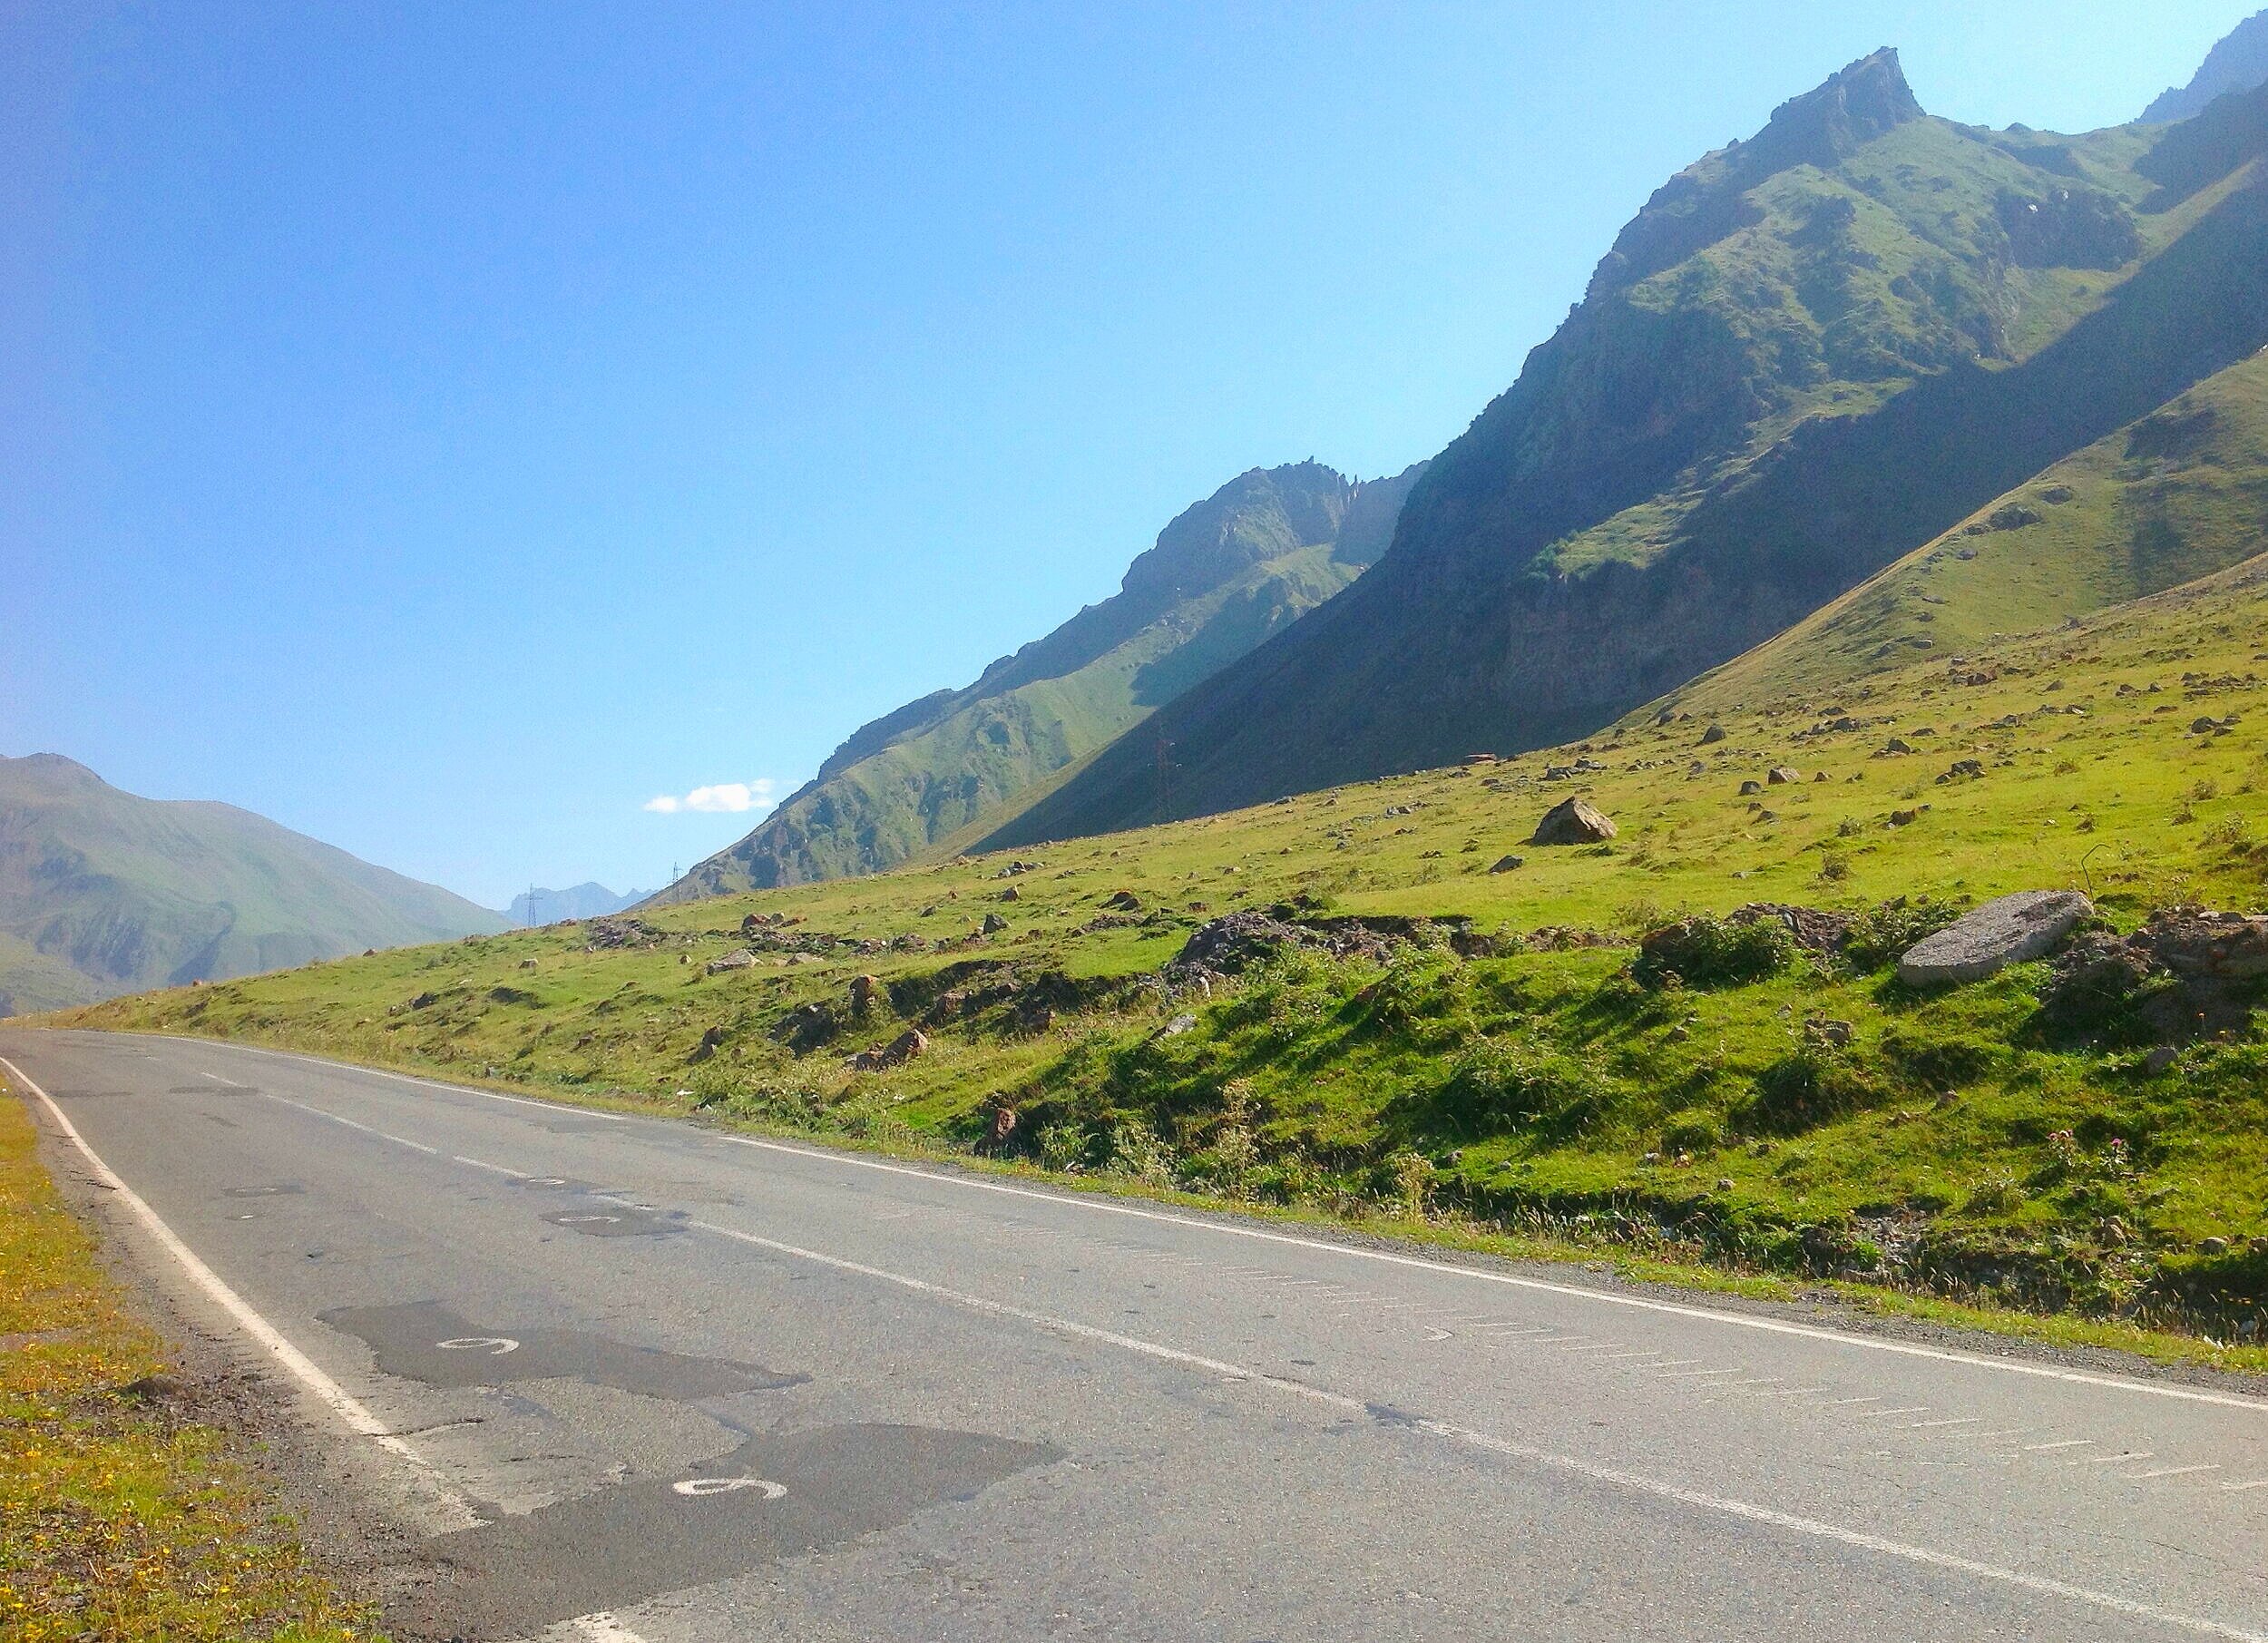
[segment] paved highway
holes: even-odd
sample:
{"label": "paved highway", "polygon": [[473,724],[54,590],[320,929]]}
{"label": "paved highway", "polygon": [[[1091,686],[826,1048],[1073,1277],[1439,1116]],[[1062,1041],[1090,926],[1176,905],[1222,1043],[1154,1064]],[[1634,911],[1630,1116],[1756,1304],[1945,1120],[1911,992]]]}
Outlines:
{"label": "paved highway", "polygon": [[126,1248],[302,1389],[351,1476],[420,1533],[442,1576],[396,1597],[389,1619],[404,1637],[712,1643],[748,1639],[1128,1639],[2268,1638],[2268,1401],[2224,1391],[1839,1332],[1802,1319],[1334,1242],[1288,1229],[605,1115],[248,1048],[142,1038],[13,1032],[0,1051],[72,1174],[95,1173]]}

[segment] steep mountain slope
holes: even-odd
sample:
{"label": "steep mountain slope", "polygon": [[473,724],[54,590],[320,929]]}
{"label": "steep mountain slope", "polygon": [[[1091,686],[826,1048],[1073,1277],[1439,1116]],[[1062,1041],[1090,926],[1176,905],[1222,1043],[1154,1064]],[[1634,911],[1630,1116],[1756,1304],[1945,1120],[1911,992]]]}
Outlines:
{"label": "steep mountain slope", "polygon": [[2268,354],[2223,371],[2155,412],[2045,471],[1793,627],[1670,695],[1664,704],[1678,711],[1714,716],[1787,698],[1833,692],[1935,651],[1950,659],[1973,654],[2009,634],[2042,629],[2188,582],[2268,551]]}
{"label": "steep mountain slope", "polygon": [[504,919],[435,886],[403,877],[235,807],[218,803],[147,800],[110,787],[85,768],[56,755],[0,759],[0,1015],[70,1005],[155,986],[240,976],[357,952],[502,930]]}
{"label": "steep mountain slope", "polygon": [[2218,96],[2248,92],[2268,82],[2268,12],[2263,12],[2241,24],[2213,48],[2197,74],[2186,87],[2171,89],[2158,96],[2141,116],[2143,123],[2165,124],[2185,120],[2204,112]]}
{"label": "steep mountain slope", "polygon": [[2201,118],[2160,131],[2124,128],[2077,138],[1967,128],[1924,115],[1887,51],[1778,110],[1758,138],[1709,156],[1664,187],[1617,240],[1576,312],[1414,488],[1388,553],[1354,590],[1196,689],[990,837],[1002,846],[1119,828],[1156,814],[1157,741],[1169,743],[1174,813],[1200,814],[1355,778],[1443,763],[1469,750],[1513,752],[1582,735],[1792,624],[2014,485],[2268,344],[2268,91],[2220,101]]}
{"label": "steep mountain slope", "polygon": [[814,781],[788,798],[752,833],[652,899],[658,905],[736,890],[802,883],[875,870],[914,856],[990,817],[1003,818],[1022,797],[1340,591],[1383,551],[1404,497],[1422,468],[1365,484],[1313,462],[1246,473],[1175,519],[1129,567],[1119,592],[988,669],[972,686],[926,696],[859,729],[827,760]]}

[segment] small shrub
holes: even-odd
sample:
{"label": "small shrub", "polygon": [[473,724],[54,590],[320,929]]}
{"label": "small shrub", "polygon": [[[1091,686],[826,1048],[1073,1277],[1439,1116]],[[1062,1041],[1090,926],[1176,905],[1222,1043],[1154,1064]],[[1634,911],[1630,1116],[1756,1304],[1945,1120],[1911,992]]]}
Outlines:
{"label": "small shrub", "polygon": [[2253,842],[2243,817],[2232,814],[2208,827],[2201,836],[2200,843],[2206,847],[2235,853],[2248,851]]}
{"label": "small shrub", "polygon": [[1401,1210],[1409,1220],[1419,1221],[1427,1218],[1431,1191],[1437,1172],[1432,1161],[1415,1151],[1404,1150],[1388,1160]]}
{"label": "small shrub", "polygon": [[1860,973],[1870,973],[1888,966],[1912,946],[1956,920],[1959,910],[1930,897],[1899,897],[1855,915],[1841,944],[1843,957]]}
{"label": "small shrub", "polygon": [[1739,924],[1703,914],[1653,931],[1643,938],[1631,974],[1642,985],[1656,989],[1668,984],[1672,976],[1687,987],[1710,988],[1745,985],[1776,973],[1794,961],[1799,950],[1788,930],[1774,918]]}
{"label": "small shrub", "polygon": [[1879,1105],[1889,1094],[1878,1081],[1847,1059],[1821,1044],[1809,1042],[1757,1075],[1752,1097],[1740,1116],[1744,1127],[1755,1132],[1792,1134]]}
{"label": "small shrub", "polygon": [[1882,1040],[1882,1057],[1907,1081],[1934,1091],[1956,1089],[1975,1083],[1990,1071],[2000,1057],[1996,1046],[1955,1039],[1932,1039],[1892,1029]]}
{"label": "small shrub", "polygon": [[1061,1173],[1079,1172],[1087,1165],[1091,1149],[1090,1139],[1083,1130],[1070,1123],[1056,1123],[1043,1129],[1037,1139],[1036,1149],[1038,1160],[1044,1169]]}
{"label": "small shrub", "polygon": [[1433,1102],[1444,1115],[1489,1130],[1525,1130],[1554,1143],[1569,1140],[1594,1128],[1618,1104],[1616,1085],[1598,1068],[1585,1060],[1560,1051],[1491,1042],[1475,1045],[1457,1059]]}
{"label": "small shrub", "polygon": [[[1152,1186],[1171,1186],[1177,1178],[1177,1161],[1172,1148],[1139,1116],[1128,1116],[1113,1126],[1110,1137],[1110,1153],[1108,1168],[1111,1173]],[[1044,1135],[1041,1143],[1043,1154],[1048,1143]],[[1081,1150],[1083,1159],[1085,1137],[1080,1136]]]}

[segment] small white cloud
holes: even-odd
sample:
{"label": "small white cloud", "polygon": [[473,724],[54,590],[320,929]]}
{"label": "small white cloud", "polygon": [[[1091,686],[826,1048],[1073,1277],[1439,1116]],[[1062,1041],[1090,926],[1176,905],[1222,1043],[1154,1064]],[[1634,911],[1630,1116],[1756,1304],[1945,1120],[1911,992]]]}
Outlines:
{"label": "small white cloud", "polygon": [[707,814],[741,814],[767,811],[774,807],[775,782],[768,778],[760,778],[748,782],[724,783],[696,787],[685,796],[661,795],[647,801],[642,807],[648,812],[666,815],[687,811]]}

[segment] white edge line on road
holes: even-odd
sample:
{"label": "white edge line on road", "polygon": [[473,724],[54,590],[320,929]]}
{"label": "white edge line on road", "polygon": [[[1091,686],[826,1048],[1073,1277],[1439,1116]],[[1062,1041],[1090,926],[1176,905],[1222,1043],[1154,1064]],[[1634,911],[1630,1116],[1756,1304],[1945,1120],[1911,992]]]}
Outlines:
{"label": "white edge line on road", "polygon": [[346,1425],[407,1463],[425,1486],[465,1527],[480,1527],[485,1522],[467,1501],[445,1482],[425,1456],[392,1432],[367,1406],[332,1379],[213,1272],[97,1154],[45,1090],[9,1060],[0,1056],[0,1065],[41,1101],[54,1124],[83,1155],[100,1183],[116,1194],[150,1235],[176,1259],[191,1279]]}
{"label": "white edge line on road", "polygon": [[1082,1195],[1044,1191],[758,1138],[720,1134],[717,1139],[814,1160],[914,1177],[930,1182],[1036,1199],[1062,1206],[1169,1224],[1574,1298],[1880,1352],[2101,1388],[2199,1403],[2268,1414],[2268,1400],[2165,1384],[1846,1333],[1827,1328],[1605,1291],[1318,1238],[1094,1199]]}
{"label": "white edge line on road", "polygon": [[[910,1177],[930,1182],[1181,1227],[1584,1300],[1845,1346],[2004,1373],[2268,1414],[2268,1400],[2160,1384],[1858,1335],[1824,1327],[1613,1292],[1167,1211],[1099,1200],[1089,1196],[1038,1189],[760,1138],[701,1131],[719,1140],[820,1162]],[[220,1047],[308,1062],[336,1071],[356,1071],[505,1101],[623,1121],[627,1117],[511,1096],[296,1052],[168,1034],[156,1036],[184,1043]]]}
{"label": "white edge line on road", "polygon": [[[1636,1493],[1960,1574],[2234,1643],[2268,1643],[2268,1634],[2159,1609],[2116,1595],[2015,1570],[1583,1461],[1454,1423],[1420,1417],[1403,1422],[1415,1430],[1497,1455]],[[1263,1371],[950,1288],[918,1278],[705,1221],[692,1220],[688,1225],[716,1236],[894,1286],[981,1314],[1020,1322],[1061,1335],[1110,1345],[1136,1354],[1234,1381],[1247,1382],[1348,1414],[1374,1420],[1378,1413],[1361,1400]]]}

